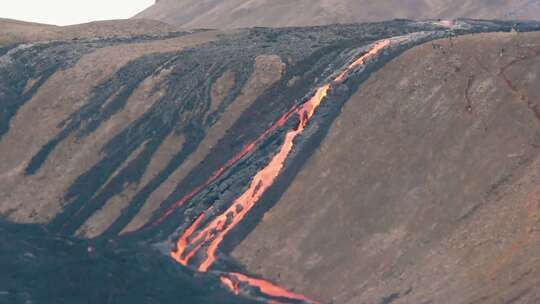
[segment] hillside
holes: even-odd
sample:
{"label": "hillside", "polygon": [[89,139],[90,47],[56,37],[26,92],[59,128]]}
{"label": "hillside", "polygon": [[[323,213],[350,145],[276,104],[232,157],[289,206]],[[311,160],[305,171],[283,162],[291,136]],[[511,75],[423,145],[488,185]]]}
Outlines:
{"label": "hillside", "polygon": [[379,1],[357,0],[295,0],[291,1],[261,0],[250,1],[242,0],[159,0],[156,4],[134,17],[158,20],[188,28],[234,28],[258,26],[272,27],[293,26],[310,26],[340,23],[369,22],[387,20],[397,18],[420,19],[432,19],[441,18],[445,19],[462,18],[497,19],[540,19],[540,0],[513,0],[503,1],[481,0],[460,0],[456,1],[434,0],[393,0]]}
{"label": "hillside", "polygon": [[33,23],[0,18],[0,46],[17,43],[56,40],[99,38],[118,36],[141,35],[149,35],[166,34],[172,32],[178,31],[177,27],[159,21],[151,20],[130,20],[100,21],[83,24],[67,26],[57,26]]}
{"label": "hillside", "polygon": [[540,34],[503,34],[497,33],[446,39],[423,45],[410,50],[372,75],[348,101],[323,142],[298,173],[286,191],[234,254],[251,271],[327,303],[381,303],[383,298],[394,298],[393,303],[539,303],[540,265],[537,259],[540,245],[540,90],[537,85],[540,69]]}
{"label": "hillside", "polygon": [[0,302],[6,297],[13,303],[46,299],[47,303],[72,303],[78,299],[108,299],[109,303],[162,303],[180,298],[192,303],[327,303],[451,301],[457,303],[535,300],[537,283],[537,202],[540,115],[537,86],[540,23],[509,21],[395,21],[299,28],[178,31],[160,22],[134,20],[72,26],[60,36],[46,36],[59,28],[6,21],[17,29],[17,39],[0,47],[0,244],[9,249],[0,255],[4,271],[0,278]]}

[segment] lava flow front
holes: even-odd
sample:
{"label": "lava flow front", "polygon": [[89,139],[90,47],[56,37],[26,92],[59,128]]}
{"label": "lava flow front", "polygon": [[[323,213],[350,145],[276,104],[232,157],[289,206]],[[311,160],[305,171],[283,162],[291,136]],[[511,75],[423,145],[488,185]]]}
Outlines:
{"label": "lava flow front", "polygon": [[[251,278],[245,275],[238,273],[228,273],[221,276],[221,282],[230,289],[233,293],[237,295],[241,294],[241,289],[243,285],[258,288],[260,292],[266,296],[270,296],[278,298],[284,298],[288,299],[301,301],[307,303],[318,303],[309,299],[303,295],[294,293],[286,290],[283,288],[275,285],[264,280]],[[269,302],[272,303],[278,303],[280,302],[274,301]]]}
{"label": "lava flow front", "polygon": [[[188,201],[208,185],[216,180],[225,170],[233,165],[252,150],[278,128],[283,126],[294,115],[298,115],[299,121],[296,127],[288,131],[285,136],[284,141],[277,153],[272,157],[271,161],[256,174],[251,181],[247,190],[236,199],[229,208],[212,219],[207,219],[214,210],[210,209],[200,215],[182,234],[176,244],[176,248],[170,255],[181,265],[194,267],[201,272],[207,272],[216,260],[217,250],[227,234],[244,219],[247,214],[256,204],[264,193],[274,182],[282,170],[285,162],[294,147],[294,142],[298,135],[302,133],[320,105],[325,99],[334,84],[342,83],[354,68],[363,65],[368,58],[377,54],[391,44],[391,40],[384,40],[374,44],[370,50],[349,65],[330,82],[319,87],[311,98],[299,106],[295,106],[253,142],[247,146],[224,166],[214,173],[208,181],[180,200],[168,210],[157,220],[158,224],[171,214],[174,210]],[[273,303],[282,303],[280,299],[285,299],[289,302],[317,303],[301,295],[293,293],[263,280],[250,278],[244,275],[236,273],[225,273],[220,275],[223,284],[236,294],[241,294],[243,289],[239,286],[248,286],[255,289],[267,298],[277,299]],[[200,257],[196,265],[192,265],[192,261],[195,256]]]}

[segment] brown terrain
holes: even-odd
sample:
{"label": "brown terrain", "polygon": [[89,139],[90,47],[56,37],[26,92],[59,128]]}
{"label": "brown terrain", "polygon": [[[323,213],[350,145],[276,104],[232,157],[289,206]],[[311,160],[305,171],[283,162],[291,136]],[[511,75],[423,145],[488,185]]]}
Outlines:
{"label": "brown terrain", "polygon": [[368,22],[386,20],[397,18],[423,19],[434,18],[458,18],[462,17],[486,19],[540,19],[540,0],[458,0],[454,1],[438,0],[390,0],[380,1],[358,0],[256,0],[252,1],[240,0],[159,0],[151,7],[134,17],[159,20],[187,28],[233,28],[257,26],[277,27],[286,26],[309,26],[339,23]]}
{"label": "brown terrain", "polygon": [[411,49],[373,75],[346,104],[320,147],[299,173],[275,207],[266,214],[261,222],[233,253],[248,270],[327,303],[539,303],[540,251],[540,90],[540,34],[510,34],[485,34],[436,41]]}
{"label": "brown terrain", "polygon": [[99,37],[109,37],[127,35],[156,34],[178,31],[178,27],[154,20],[128,20],[100,21],[83,24],[67,26],[58,26],[26,22],[22,21],[0,18],[0,46],[15,43],[54,40],[77,39]]}

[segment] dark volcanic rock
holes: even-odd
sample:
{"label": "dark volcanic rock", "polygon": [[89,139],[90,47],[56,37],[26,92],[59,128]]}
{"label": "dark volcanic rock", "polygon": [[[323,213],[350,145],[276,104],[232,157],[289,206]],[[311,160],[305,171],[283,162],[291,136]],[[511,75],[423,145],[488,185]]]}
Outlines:
{"label": "dark volcanic rock", "polygon": [[154,249],[144,246],[128,245],[104,240],[92,242],[78,239],[51,235],[42,228],[34,225],[17,225],[0,223],[0,266],[2,270],[0,277],[0,303],[42,303],[46,304],[100,303],[199,303],[217,304],[222,303],[250,303],[247,301],[234,298],[221,288],[217,279],[213,277],[200,275],[194,277],[192,272],[178,267],[172,260],[160,254]]}

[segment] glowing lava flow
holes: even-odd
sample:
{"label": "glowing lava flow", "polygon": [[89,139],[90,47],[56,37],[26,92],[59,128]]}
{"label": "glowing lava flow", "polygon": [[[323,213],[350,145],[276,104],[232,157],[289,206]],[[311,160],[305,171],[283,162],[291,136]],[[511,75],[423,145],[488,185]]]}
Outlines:
{"label": "glowing lava flow", "polygon": [[381,52],[384,48],[388,47],[391,43],[391,41],[387,39],[379,42],[375,43],[371,49],[365,54],[352,63],[334,79],[334,82],[342,82],[346,77],[350,71],[354,68],[358,66],[364,65],[366,59],[372,56],[376,55]]}
{"label": "glowing lava flow", "polygon": [[[312,303],[314,304],[319,303],[309,299],[303,295],[290,292],[281,287],[275,285],[263,280],[251,278],[245,275],[237,273],[228,273],[228,274],[221,276],[221,282],[231,290],[234,294],[239,295],[241,292],[241,284],[245,284],[249,286],[256,287],[260,290],[260,292],[268,296],[285,298],[294,300],[303,301],[307,303]],[[278,303],[280,302],[273,301],[272,303]]]}
{"label": "glowing lava flow", "polygon": [[[176,249],[171,252],[171,257],[182,265],[189,266],[191,260],[203,249],[204,258],[196,269],[201,272],[207,272],[212,264],[216,261],[216,254],[219,246],[227,235],[236,225],[242,221],[259,200],[263,194],[274,182],[282,170],[286,160],[293,148],[296,137],[304,131],[307,124],[330,91],[332,85],[344,81],[352,69],[365,63],[366,59],[377,54],[391,43],[390,40],[384,40],[373,45],[369,52],[365,54],[352,63],[335,77],[333,81],[318,88],[313,96],[303,104],[294,107],[279,119],[276,123],[253,142],[247,146],[224,166],[214,173],[208,181],[183,198],[168,210],[156,223],[158,224],[180,206],[186,202],[208,185],[214,181],[229,167],[233,165],[254,148],[272,132],[283,125],[294,115],[298,115],[300,121],[297,127],[287,132],[281,147],[268,164],[254,176],[247,190],[235,200],[229,208],[211,220],[208,224],[204,225],[206,214],[210,213],[211,209],[200,215],[183,233],[177,242]],[[303,296],[291,292],[263,280],[253,279],[238,273],[221,274],[221,282],[235,294],[241,294],[240,284],[258,288],[265,295],[310,303],[317,303]]]}
{"label": "glowing lava flow", "polygon": [[[197,269],[203,273],[213,264],[218,246],[223,240],[225,235],[241,221],[252,208],[262,195],[272,184],[275,179],[279,174],[287,157],[294,146],[293,141],[304,129],[308,120],[313,116],[315,110],[326,96],[330,88],[330,84],[326,84],[318,89],[315,95],[307,102],[302,105],[297,112],[300,117],[300,122],[297,128],[287,133],[283,144],[280,150],[272,159],[269,164],[257,173],[254,177],[248,189],[223,213],[215,218],[203,229],[194,236],[191,241],[192,244],[198,244],[193,251],[198,249],[207,243],[206,258]],[[171,254],[177,261],[186,265],[190,261],[182,258],[187,248],[186,244],[178,244],[177,249]],[[199,224],[196,222],[185,232],[191,232],[195,231]],[[183,234],[182,239],[189,237],[188,233]]]}

